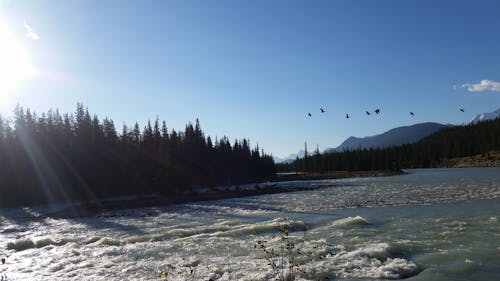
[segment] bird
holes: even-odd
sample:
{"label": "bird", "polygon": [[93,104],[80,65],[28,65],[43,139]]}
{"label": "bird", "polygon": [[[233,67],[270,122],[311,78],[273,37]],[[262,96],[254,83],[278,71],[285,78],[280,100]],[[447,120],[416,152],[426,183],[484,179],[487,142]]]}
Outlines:
{"label": "bird", "polygon": [[1,260],[2,264],[5,264],[6,260],[7,259],[3,258]]}
{"label": "bird", "polygon": [[410,115],[414,116],[415,114],[412,112],[410,112]]}
{"label": "bird", "polygon": [[464,109],[462,108],[459,109],[461,110],[459,111],[464,112]]}
{"label": "bird", "polygon": [[321,113],[324,113],[326,111],[322,108],[320,108]]}
{"label": "bird", "polygon": [[374,112],[378,115],[379,113],[380,115],[380,109],[377,108]]}
{"label": "bird", "polygon": [[308,113],[308,116],[311,117],[313,115],[310,113]]}
{"label": "bird", "polygon": [[346,114],[345,118],[348,119],[350,118],[349,114]]}

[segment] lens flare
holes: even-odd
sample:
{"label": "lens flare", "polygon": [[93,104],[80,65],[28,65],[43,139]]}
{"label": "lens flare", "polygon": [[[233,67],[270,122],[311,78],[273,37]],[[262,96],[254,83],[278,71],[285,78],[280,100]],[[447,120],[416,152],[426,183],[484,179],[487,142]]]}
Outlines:
{"label": "lens flare", "polygon": [[34,70],[28,59],[28,54],[23,46],[17,41],[15,36],[6,28],[0,24],[0,100],[7,98],[20,83],[29,75],[34,72]]}

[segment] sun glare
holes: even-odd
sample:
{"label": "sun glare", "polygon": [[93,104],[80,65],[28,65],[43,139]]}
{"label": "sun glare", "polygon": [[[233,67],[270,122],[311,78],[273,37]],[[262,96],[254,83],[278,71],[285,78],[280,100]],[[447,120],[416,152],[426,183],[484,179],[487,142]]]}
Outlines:
{"label": "sun glare", "polygon": [[17,42],[16,38],[10,33],[8,29],[1,25],[0,26],[0,100],[7,98],[26,76],[33,72],[33,68],[29,62],[27,53],[25,49],[21,44]]}

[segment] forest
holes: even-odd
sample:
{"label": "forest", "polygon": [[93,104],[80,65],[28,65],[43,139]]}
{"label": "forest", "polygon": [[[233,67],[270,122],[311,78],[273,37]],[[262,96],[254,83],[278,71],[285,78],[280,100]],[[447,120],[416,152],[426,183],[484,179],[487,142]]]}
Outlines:
{"label": "forest", "polygon": [[273,159],[257,146],[252,148],[248,139],[236,140],[232,143],[227,137],[213,140],[210,136],[205,136],[198,121],[186,125],[184,131],[169,130],[165,121],[148,122],[142,130],[137,122],[130,128],[124,125],[119,134],[112,119],[105,118],[101,121],[96,115],[92,116],[83,104],[79,103],[74,114],[60,114],[58,110],[50,110],[39,115],[21,107],[16,107],[13,118],[0,117],[0,206],[29,205],[43,203],[84,201],[99,198],[144,194],[157,194],[174,197],[178,194],[203,186],[208,186],[243,183],[265,179],[275,175],[275,165]]}
{"label": "forest", "polygon": [[305,156],[290,163],[275,164],[272,157],[257,146],[252,148],[248,139],[235,140],[232,144],[226,136],[215,140],[203,133],[198,120],[186,125],[184,131],[168,129],[165,121],[155,120],[142,128],[136,123],[130,128],[124,125],[119,134],[113,121],[107,117],[102,120],[92,114],[80,102],[73,114],[60,114],[58,110],[50,110],[39,115],[21,107],[16,107],[13,118],[8,119],[0,116],[0,206],[15,206],[45,203],[85,201],[101,198],[134,195],[157,194],[173,198],[201,187],[246,183],[272,179],[277,171],[288,172],[324,173],[334,171],[398,170],[406,168],[427,168],[440,167],[446,159],[477,155],[488,155],[493,151],[500,151],[500,119],[469,125],[450,127],[433,134],[416,143],[379,149],[347,150],[342,152],[320,153],[318,149],[311,154],[307,150]]}
{"label": "forest", "polygon": [[491,151],[500,151],[500,118],[493,120],[479,123],[475,125],[465,125],[446,128],[435,133],[415,143],[379,149],[348,150],[340,152],[326,153],[320,153],[318,149],[311,154],[306,151],[305,156],[290,163],[283,163],[277,164],[278,171],[283,172],[295,171],[302,172],[313,172],[322,173],[330,171],[355,171],[378,170],[398,170],[406,168],[430,168],[441,167],[445,160],[458,157],[472,156],[481,154],[487,156]]}

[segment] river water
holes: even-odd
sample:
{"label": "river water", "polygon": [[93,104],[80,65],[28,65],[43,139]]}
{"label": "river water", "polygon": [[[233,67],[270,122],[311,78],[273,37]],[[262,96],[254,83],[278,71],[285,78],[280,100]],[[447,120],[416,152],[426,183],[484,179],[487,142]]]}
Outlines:
{"label": "river water", "polygon": [[45,208],[3,209],[0,213],[0,257],[6,257],[6,264],[0,264],[0,276],[9,280],[273,280],[284,277],[296,280],[367,280],[388,279],[427,280],[500,280],[500,168],[470,168],[455,169],[409,170],[407,175],[389,177],[287,182],[281,185],[323,187],[314,190],[194,203],[171,206],[111,211],[97,217],[57,219],[44,216]]}

